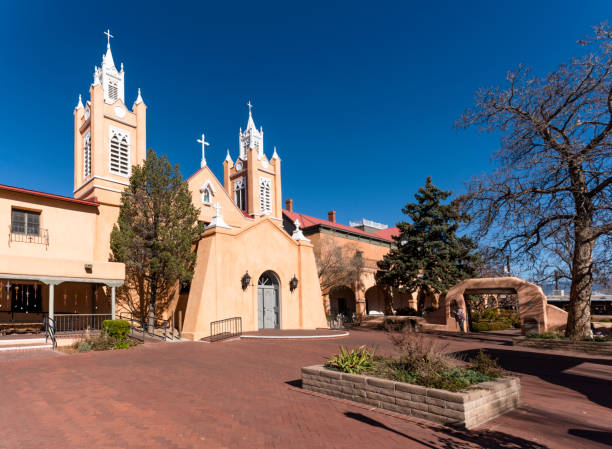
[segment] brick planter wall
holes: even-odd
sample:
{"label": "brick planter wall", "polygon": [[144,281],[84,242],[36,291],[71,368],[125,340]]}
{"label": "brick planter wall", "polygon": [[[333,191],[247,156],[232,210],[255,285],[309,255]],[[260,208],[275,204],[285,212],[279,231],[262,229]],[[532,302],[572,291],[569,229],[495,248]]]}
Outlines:
{"label": "brick planter wall", "polygon": [[612,341],[604,342],[582,341],[574,341],[563,339],[543,339],[537,338],[515,337],[512,340],[514,346],[520,346],[554,350],[578,352],[596,355],[612,355]]}
{"label": "brick planter wall", "polygon": [[479,384],[464,392],[452,392],[362,375],[348,374],[328,369],[320,365],[302,368],[302,387],[307,390],[371,405],[376,407],[443,424],[459,426],[470,429],[519,406],[520,402],[520,380],[514,376]]}

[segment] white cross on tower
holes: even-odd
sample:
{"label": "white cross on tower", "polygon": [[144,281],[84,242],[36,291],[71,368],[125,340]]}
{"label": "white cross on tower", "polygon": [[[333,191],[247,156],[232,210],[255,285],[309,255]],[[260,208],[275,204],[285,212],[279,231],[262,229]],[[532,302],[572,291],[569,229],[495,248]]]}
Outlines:
{"label": "white cross on tower", "polygon": [[205,147],[210,145],[210,143],[205,141],[205,136],[206,135],[202,134],[201,139],[197,139],[197,142],[201,144],[202,146],[202,153],[201,168],[205,167],[206,166],[205,153]]}
{"label": "white cross on tower", "polygon": [[252,105],[250,101],[248,101],[247,105],[249,108],[249,113],[251,116],[251,113]]}
{"label": "white cross on tower", "polygon": [[110,46],[110,38],[113,38],[114,36],[110,34],[110,30],[108,28],[104,33],[106,36],[107,34],[107,46]]}

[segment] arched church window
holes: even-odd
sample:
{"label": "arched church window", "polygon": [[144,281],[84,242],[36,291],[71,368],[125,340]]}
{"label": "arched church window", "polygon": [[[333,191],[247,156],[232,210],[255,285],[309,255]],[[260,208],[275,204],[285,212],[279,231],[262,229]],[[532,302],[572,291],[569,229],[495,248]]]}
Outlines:
{"label": "arched church window", "polygon": [[111,128],[110,155],[110,172],[116,174],[123,176],[129,176],[129,134],[115,128]]}
{"label": "arched church window", "polygon": [[271,181],[269,178],[261,177],[260,180],[260,205],[261,213],[270,213],[272,208],[271,193]]}
{"label": "arched church window", "polygon": [[205,205],[212,205],[212,202],[215,191],[213,187],[209,180],[208,179],[200,189],[200,191],[202,195],[202,203]]}
{"label": "arched church window", "polygon": [[84,138],[83,149],[83,173],[85,180],[91,176],[91,136],[89,130]]}
{"label": "arched church window", "polygon": [[244,178],[241,178],[234,182],[234,200],[237,206],[243,211],[247,211],[246,187],[245,185]]}

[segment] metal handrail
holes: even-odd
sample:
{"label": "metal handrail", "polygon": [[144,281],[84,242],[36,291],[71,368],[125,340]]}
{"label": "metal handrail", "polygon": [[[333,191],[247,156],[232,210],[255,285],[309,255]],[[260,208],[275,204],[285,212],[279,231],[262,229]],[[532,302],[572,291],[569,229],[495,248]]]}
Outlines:
{"label": "metal handrail", "polygon": [[89,330],[92,331],[101,331],[103,321],[113,318],[111,314],[54,314],[55,326],[55,333],[76,333]]}
{"label": "metal handrail", "polygon": [[[137,330],[134,325],[134,323],[140,326],[140,331],[143,335],[143,343],[145,333],[151,336],[161,338],[165,341],[181,340],[182,339],[180,330],[175,328],[174,313],[171,318],[164,320],[156,318],[154,321],[152,332],[149,328],[149,324],[146,318],[134,318],[134,314],[130,312],[121,312],[119,316],[120,319],[130,320],[132,331]],[[176,331],[177,336],[174,335]],[[160,332],[155,332],[159,330]]]}
{"label": "metal handrail", "polygon": [[50,338],[52,342],[52,347],[54,351],[57,346],[57,343],[55,335],[55,320],[47,315],[43,317],[45,328],[45,343],[47,343],[49,338]]}
{"label": "metal handrail", "polygon": [[210,322],[210,342],[213,342],[229,338],[240,336],[242,333],[242,324],[241,317],[234,317],[226,319]]}

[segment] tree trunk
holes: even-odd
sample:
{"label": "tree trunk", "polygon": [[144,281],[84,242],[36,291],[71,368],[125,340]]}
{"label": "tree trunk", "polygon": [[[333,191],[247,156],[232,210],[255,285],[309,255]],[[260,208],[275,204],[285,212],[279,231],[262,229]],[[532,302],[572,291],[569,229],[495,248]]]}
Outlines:
{"label": "tree trunk", "polygon": [[575,229],[575,242],[572,269],[572,281],[571,285],[568,318],[566,329],[566,337],[574,339],[583,339],[591,337],[591,314],[590,310],[593,285],[593,253],[594,241],[591,228],[582,226]]}
{"label": "tree trunk", "polygon": [[148,317],[148,333],[154,333],[155,323],[155,310],[157,291],[157,280],[158,279],[154,278],[151,283],[151,298]]}

